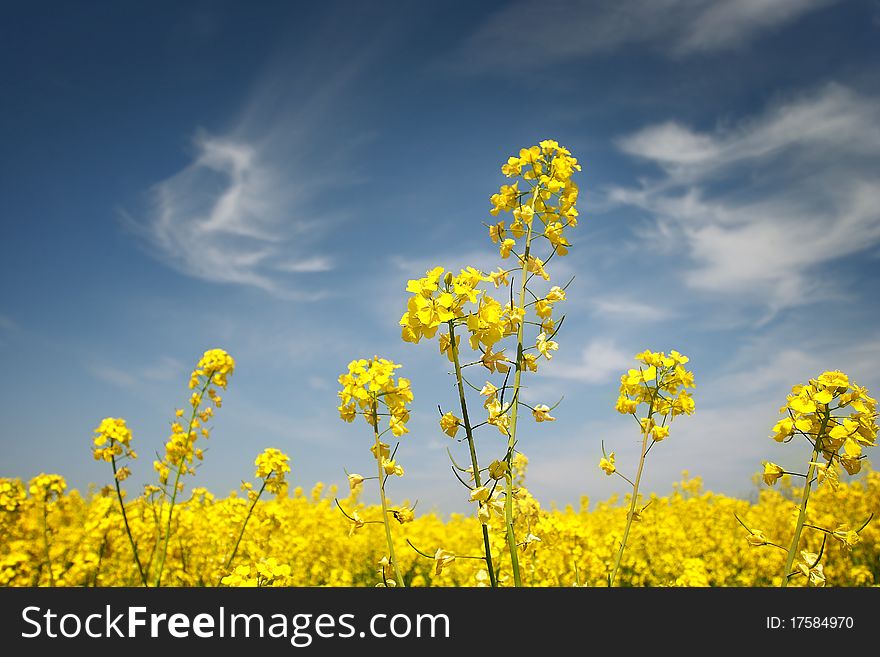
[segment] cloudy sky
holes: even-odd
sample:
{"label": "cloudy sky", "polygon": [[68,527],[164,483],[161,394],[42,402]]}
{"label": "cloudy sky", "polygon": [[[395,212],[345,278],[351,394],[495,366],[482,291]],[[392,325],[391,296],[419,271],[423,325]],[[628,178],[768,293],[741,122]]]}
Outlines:
{"label": "cloudy sky", "polygon": [[[549,270],[558,281],[574,275],[553,365],[529,380],[528,400],[552,403],[564,394],[553,425],[524,424],[520,446],[530,459],[530,488],[544,504],[603,499],[623,488],[596,468],[603,439],[626,474],[634,470],[638,436],[632,419],[613,412],[619,376],[642,348],[687,353],[697,380],[697,414],[676,421],[671,437],[651,451],[644,488],[666,493],[685,468],[714,490],[747,497],[763,458],[796,470],[809,456],[802,446],[779,446],[767,437],[790,386],[829,369],[841,369],[875,393],[880,392],[880,184],[880,5],[875,1],[793,0],[550,0],[540,3],[160,2],[28,3],[5,7],[0,25],[0,441],[0,476],[28,478],[42,471],[62,473],[75,488],[108,481],[107,465],[90,459],[91,431],[105,415],[126,417],[140,453],[132,486],[150,480],[152,454],[162,448],[174,410],[186,401],[188,372],[205,349],[222,346],[238,360],[197,483],[224,495],[253,473],[252,459],[267,445],[291,454],[294,484],[345,483],[344,470],[371,471],[367,426],[343,424],[336,413],[336,378],[350,359],[378,354],[402,363],[416,394],[410,431],[398,453],[408,475],[389,484],[390,493],[445,512],[467,509],[466,493],[449,471],[445,447],[457,448],[438,428],[436,407],[456,402],[448,368],[433,344],[407,345],[398,338],[407,280],[436,265],[496,267],[497,255],[485,232],[490,197],[505,180],[498,167],[520,148],[551,137],[566,146],[582,161],[580,222],[571,254]],[[500,441],[487,434],[480,451],[491,455]]]}

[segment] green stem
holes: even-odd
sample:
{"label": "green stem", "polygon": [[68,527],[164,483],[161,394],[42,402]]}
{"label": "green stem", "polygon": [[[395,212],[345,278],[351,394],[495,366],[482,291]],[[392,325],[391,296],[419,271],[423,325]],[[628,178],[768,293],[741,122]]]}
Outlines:
{"label": "green stem", "polygon": [[[513,404],[510,425],[510,429],[508,433],[507,461],[508,467],[505,477],[505,519],[507,530],[507,540],[509,549],[514,580],[514,586],[518,587],[522,586],[518,557],[518,549],[515,535],[513,517],[513,459],[516,437],[523,356],[524,316],[517,327],[517,351],[513,389]],[[521,283],[518,308],[524,309],[530,251],[530,244],[532,236],[532,227],[528,226],[524,251],[521,264]]]}
{"label": "green stem", "polygon": [[786,565],[781,584],[782,589],[787,587],[795,560],[800,539],[806,517],[806,512],[814,475],[819,456],[821,440],[828,422],[827,415],[818,436],[811,456],[809,468],[807,474],[794,535],[790,546],[788,550]]}
{"label": "green stem", "polygon": [[638,500],[638,492],[640,480],[643,471],[647,450],[648,432],[644,430],[640,459],[637,472],[633,486],[633,491],[625,529],[620,547],[617,554],[611,576],[609,580],[609,587],[613,587],[616,576],[624,553],[630,530],[633,521]]}
{"label": "green stem", "polygon": [[46,563],[48,569],[50,586],[55,588],[56,584],[54,578],[49,546],[48,531],[47,508],[48,501],[44,498],[43,503],[42,525],[43,531],[43,540]]}
{"label": "green stem", "polygon": [[374,399],[372,407],[372,415],[376,449],[376,456],[378,467],[378,476],[382,511],[383,523],[385,527],[386,537],[390,558],[395,575],[396,580],[399,587],[404,587],[403,579],[400,573],[395,554],[390,525],[388,517],[388,509],[384,486],[385,480],[385,476],[382,465],[382,457],[380,436],[378,430],[378,414],[377,403]]}
{"label": "green stem", "polygon": [[117,496],[120,506],[125,528],[139,573],[144,587],[148,587],[147,577],[141,563],[137,549],[131,532],[126,510],[122,495],[119,481],[117,477],[117,467],[115,459],[115,455],[111,454],[111,462],[113,470],[114,479]]}
{"label": "green stem", "polygon": [[[481,480],[474,440],[466,402],[460,363],[460,358],[455,339],[454,324],[450,319],[448,323],[451,348],[459,396],[460,406],[462,412],[464,425],[471,458],[472,468],[476,488],[481,486]],[[488,529],[487,525],[481,525],[484,547],[485,559],[492,588],[498,587],[492,560],[491,550]]]}
{"label": "green stem", "polygon": [[[224,571],[228,571],[231,564],[235,557],[247,525],[255,507],[266,487],[268,476],[264,481],[257,495],[250,506],[241,528],[232,552],[224,567]],[[216,586],[220,586],[220,580]]]}
{"label": "green stem", "polygon": [[[181,461],[177,464],[175,480],[169,509],[168,518],[166,525],[163,548],[159,555],[158,570],[155,586],[160,587],[166,557],[171,535],[172,518],[178,492],[178,484],[182,473],[185,468],[184,457],[181,457]],[[186,434],[188,440],[200,405],[194,405],[191,415]],[[212,380],[213,374],[206,381],[199,393],[199,399],[201,400]]]}

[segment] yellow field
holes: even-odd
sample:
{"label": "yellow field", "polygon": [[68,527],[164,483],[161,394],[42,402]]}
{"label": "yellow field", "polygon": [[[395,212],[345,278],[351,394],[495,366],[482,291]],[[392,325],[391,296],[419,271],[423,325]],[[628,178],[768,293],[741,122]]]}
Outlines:
{"label": "yellow field", "polygon": [[[792,535],[797,505],[790,489],[762,490],[757,504],[703,491],[699,477],[681,481],[669,497],[655,497],[633,528],[615,586],[778,586],[786,554],[782,550],[748,545],[748,533],[732,515],[782,542]],[[0,584],[15,586],[50,585],[46,544],[56,586],[140,586],[115,496],[98,493],[87,498],[73,491],[48,504],[46,543],[42,524],[42,503],[30,497],[22,499],[23,488],[13,480],[3,480],[0,490]],[[386,553],[382,526],[369,524],[349,535],[351,524],[333,503],[333,491],[318,486],[308,494],[296,488],[289,496],[257,503],[232,569],[246,565],[254,576],[258,570],[274,580],[243,578],[251,583],[285,586],[372,586],[382,581],[377,562]],[[524,586],[604,585],[620,541],[626,513],[621,500],[608,500],[591,509],[543,510],[525,491],[518,501],[517,528],[524,541],[529,534],[539,538],[523,549],[520,558]],[[223,569],[249,505],[243,497],[216,499],[198,488],[190,499],[178,504],[163,584],[174,586],[215,586],[225,573]],[[425,514],[395,528],[396,551],[407,586],[475,586],[487,583],[483,560],[461,558],[481,555],[479,522],[474,518]],[[834,492],[822,486],[811,499],[809,521],[819,525],[846,522],[857,527],[880,508],[880,473],[869,471]],[[880,527],[872,521],[860,534],[861,540],[849,551],[840,540],[828,539],[822,561],[829,586],[869,586],[880,582]],[[128,506],[133,535],[146,565],[158,539],[152,508],[141,498]],[[504,522],[496,517],[490,534],[502,585],[510,585],[509,562],[500,554],[504,548]],[[407,542],[432,555],[441,547],[459,556],[436,574],[436,562],[419,555]],[[362,507],[351,497],[339,501],[350,512],[356,508],[364,520],[382,517],[377,507]],[[818,553],[822,541],[821,532],[806,532],[802,545]],[[806,578],[797,576],[791,585],[804,586]]]}

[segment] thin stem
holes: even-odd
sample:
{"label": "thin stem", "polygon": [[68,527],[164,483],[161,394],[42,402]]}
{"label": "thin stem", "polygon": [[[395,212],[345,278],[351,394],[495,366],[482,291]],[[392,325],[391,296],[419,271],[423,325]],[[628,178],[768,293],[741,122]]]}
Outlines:
{"label": "thin stem", "polygon": [[43,540],[46,563],[48,569],[50,586],[55,587],[56,585],[54,577],[49,547],[47,511],[48,500],[44,497],[43,504],[42,522],[43,536]]}
{"label": "thin stem", "polygon": [[639,485],[644,466],[647,450],[648,431],[643,432],[643,439],[640,459],[635,479],[631,501],[624,532],[621,544],[616,557],[614,566],[609,581],[609,587],[613,587],[616,576],[624,553],[630,530],[635,514],[635,510],[637,505]]}
{"label": "thin stem", "polygon": [[404,585],[403,579],[400,573],[397,561],[395,554],[388,514],[388,509],[384,486],[385,480],[382,464],[382,454],[380,436],[378,430],[378,416],[377,401],[374,400],[372,406],[372,414],[375,442],[376,456],[378,467],[378,471],[380,494],[382,509],[383,522],[385,529],[390,558],[394,571],[398,586],[402,588]]}
{"label": "thin stem", "polygon": [[[255,507],[266,487],[268,476],[264,481],[256,497],[253,499],[243,523],[232,552],[225,564],[224,571],[228,571],[231,564],[235,557],[247,525]],[[217,586],[220,586],[222,579],[222,575],[220,581],[218,581]]]}
{"label": "thin stem", "polygon": [[[802,531],[805,523],[806,511],[816,467],[816,463],[819,456],[818,441],[811,454],[810,464],[805,483],[794,535],[789,549],[784,573],[781,584],[782,589],[787,587],[797,551]],[[823,425],[823,432],[827,423],[827,417]]]}
{"label": "thin stem", "polygon": [[[518,417],[518,404],[514,404],[511,415],[510,428],[508,433],[507,470],[505,474],[505,518],[507,533],[507,538],[514,580],[514,586],[521,587],[522,583],[519,566],[517,541],[515,536],[513,516],[513,457]],[[521,282],[518,307],[524,309],[528,271],[528,266],[532,234],[532,228],[529,224],[526,239],[524,253],[521,259]],[[517,359],[516,359],[513,389],[514,399],[518,399],[521,382],[523,351],[524,321],[520,321],[517,328]]]}
{"label": "thin stem", "polygon": [[[459,351],[456,344],[453,321],[448,321],[449,335],[461,410],[472,464],[475,487],[481,487],[480,469],[478,463],[474,439],[467,407],[461,371]],[[492,588],[497,587],[497,583],[492,560],[488,527],[481,523],[485,558]]]}
{"label": "thin stem", "polygon": [[[178,485],[181,475],[185,467],[183,456],[180,462],[177,466],[175,479],[165,531],[163,548],[159,554],[158,571],[155,584],[156,588],[160,586],[166,557],[171,534],[172,520],[174,508],[178,491]],[[194,405],[189,422],[186,434],[188,440],[197,415],[199,405]],[[199,393],[199,399],[201,400],[213,378],[213,373],[206,381]]]}
{"label": "thin stem", "polygon": [[111,462],[113,470],[114,479],[117,496],[120,506],[125,528],[139,573],[144,587],[148,587],[148,583],[146,575],[141,562],[139,556],[132,534],[127,516],[126,508],[123,499],[119,481],[117,477],[117,467],[115,457],[111,452]]}

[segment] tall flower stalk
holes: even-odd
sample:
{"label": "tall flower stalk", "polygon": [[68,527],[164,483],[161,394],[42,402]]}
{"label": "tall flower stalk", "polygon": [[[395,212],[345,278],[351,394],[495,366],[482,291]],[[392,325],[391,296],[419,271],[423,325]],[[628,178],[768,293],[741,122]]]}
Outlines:
{"label": "tall flower stalk", "polygon": [[[394,371],[402,366],[385,359],[375,357],[368,360],[363,359],[349,362],[348,371],[338,378],[342,388],[338,394],[341,402],[338,408],[341,419],[351,423],[360,414],[372,428],[374,441],[371,451],[377,463],[377,476],[382,513],[381,522],[384,526],[388,553],[379,563],[384,585],[389,585],[389,574],[393,574],[393,582],[400,587],[404,587],[404,581],[396,555],[389,516],[393,516],[401,524],[412,521],[414,517],[410,509],[391,509],[386,496],[385,486],[388,476],[404,476],[404,469],[395,459],[397,448],[392,452],[389,444],[382,441],[382,437],[389,432],[397,438],[409,432],[406,426],[410,416],[407,406],[413,399],[409,380],[403,377],[394,378]],[[347,512],[336,500],[339,507],[352,523],[351,534],[366,524],[356,512]],[[353,489],[362,484],[365,478],[358,475],[348,475]],[[389,426],[379,430],[386,417]]]}
{"label": "tall flower stalk", "polygon": [[[194,391],[190,398],[191,411],[186,428],[179,421],[184,415],[182,408],[175,411],[176,418],[172,425],[172,433],[165,446],[165,456],[163,460],[154,462],[154,468],[158,473],[163,495],[169,500],[167,514],[162,528],[162,505],[159,516],[160,534],[158,539],[157,562],[154,586],[161,586],[165,563],[173,531],[173,517],[178,494],[183,488],[182,476],[195,474],[194,461],[203,459],[203,450],[194,446],[200,435],[207,439],[210,433],[208,422],[213,415],[213,408],[221,408],[223,398],[216,392],[217,387],[226,389],[229,377],[235,370],[235,360],[222,349],[213,349],[205,352],[190,376],[189,388]],[[169,486],[170,472],[174,472],[173,483]],[[213,406],[207,406],[205,399],[206,394]]]}
{"label": "tall flower stalk", "polygon": [[[871,516],[857,529],[843,523],[834,529],[809,523],[808,505],[814,484],[829,486],[835,493],[838,489],[841,468],[852,476],[862,470],[863,448],[875,446],[878,432],[876,402],[868,393],[867,389],[850,381],[847,375],[839,371],[827,371],[805,384],[794,386],[780,412],[788,415],[776,423],[771,437],[779,443],[788,443],[801,436],[812,447],[806,474],[788,471],[776,463],[764,461],[763,482],[771,487],[784,475],[803,477],[804,483],[792,537],[788,549],[766,538],[762,530],[750,528],[744,521],[737,519],[749,531],[748,542],[754,546],[773,546],[787,553],[780,586],[786,588],[794,577],[804,576],[808,585],[821,586],[825,585],[825,574],[821,561],[828,538],[838,541],[849,550],[860,541],[860,533],[871,520]],[[821,535],[821,547],[815,552],[800,548],[805,528]]]}
{"label": "tall flower stalk", "polygon": [[[513,460],[518,451],[518,431],[521,407],[529,409],[537,422],[554,421],[547,404],[528,405],[522,400],[523,372],[537,372],[539,359],[551,359],[559,344],[553,340],[563,321],[552,318],[554,304],[566,299],[565,286],[549,285],[550,277],[544,267],[553,257],[567,255],[570,245],[564,232],[577,224],[577,186],[570,177],[582,168],[567,149],[548,139],[509,158],[502,168],[503,175],[518,179],[491,197],[491,215],[509,211],[513,216],[509,227],[504,220],[489,226],[489,236],[498,246],[502,260],[515,256],[518,264],[486,274],[470,266],[455,274],[439,266],[427,272],[424,278],[409,280],[406,290],[412,294],[400,322],[403,341],[417,343],[423,338],[433,338],[444,325],[447,329],[439,334],[439,349],[453,363],[461,419],[452,412],[441,413],[440,428],[453,439],[463,425],[471,466],[463,469],[453,460],[453,472],[469,490],[469,499],[477,504],[477,516],[482,525],[483,553],[491,586],[498,585],[498,570],[493,559],[489,526],[494,513],[503,519],[504,534],[514,586],[522,586],[516,530],[516,499],[519,492],[513,476]],[[479,466],[475,431],[486,425],[492,425],[505,437],[505,450],[484,471]],[[480,393],[487,416],[485,420],[474,424],[466,399],[466,388]],[[501,378],[495,383],[488,381],[480,388],[463,375],[465,368],[478,365]],[[495,289],[511,285],[508,302],[502,303],[478,286],[491,282]],[[459,328],[467,331],[474,360],[463,364]],[[533,247],[540,238],[546,240],[547,252],[538,257]],[[468,474],[469,481],[463,480],[459,473]],[[512,287],[519,287],[515,299]],[[497,489],[503,479],[503,491]]]}
{"label": "tall flower stalk", "polygon": [[[248,481],[241,486],[246,491],[250,504],[231,552],[224,565],[224,571],[229,571],[234,560],[248,524],[256,506],[265,490],[277,496],[287,491],[287,484],[285,475],[290,472],[289,457],[276,448],[267,448],[256,458],[254,464],[256,468],[255,476],[263,481],[258,491],[254,491],[252,486]],[[227,575],[222,577],[219,583],[226,583],[235,579],[234,576]]]}
{"label": "tall flower stalk", "polygon": [[56,583],[50,546],[49,533],[48,511],[50,503],[62,497],[67,486],[66,481],[60,475],[42,473],[30,480],[28,490],[31,497],[40,502],[40,513],[44,559],[48,574],[49,586],[55,587]]}
{"label": "tall flower stalk", "polygon": [[95,437],[93,441],[93,457],[97,460],[103,460],[109,462],[112,468],[115,489],[125,529],[142,585],[148,587],[147,574],[142,564],[135,541],[132,534],[121,487],[121,482],[125,481],[131,474],[130,469],[126,466],[119,467],[118,460],[133,460],[137,458],[137,454],[131,447],[132,434],[124,419],[108,417],[103,419],[95,431]]}
{"label": "tall flower stalk", "polygon": [[616,474],[629,483],[632,489],[623,535],[608,580],[609,587],[614,587],[627,545],[633,522],[640,519],[640,515],[644,508],[639,509],[639,489],[647,455],[654,445],[668,437],[672,420],[679,415],[691,415],[695,409],[694,401],[687,389],[695,387],[693,373],[683,367],[690,361],[687,357],[673,350],[669,355],[662,352],[652,352],[647,350],[634,357],[642,364],[637,368],[629,369],[621,378],[620,392],[615,408],[619,413],[631,415],[639,423],[641,438],[639,462],[634,480],[617,471],[614,452],[605,455],[603,443],[603,456],[598,466],[609,476]]}

